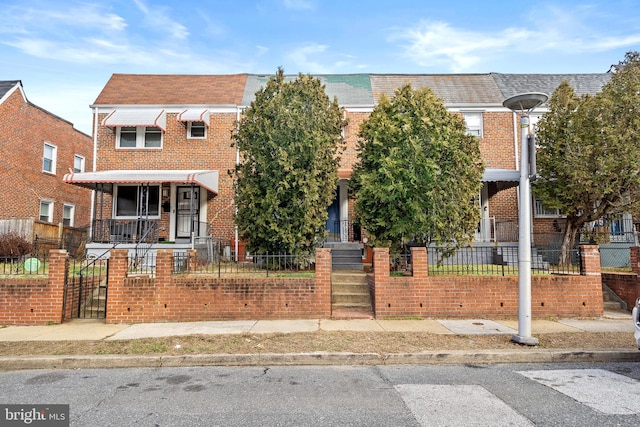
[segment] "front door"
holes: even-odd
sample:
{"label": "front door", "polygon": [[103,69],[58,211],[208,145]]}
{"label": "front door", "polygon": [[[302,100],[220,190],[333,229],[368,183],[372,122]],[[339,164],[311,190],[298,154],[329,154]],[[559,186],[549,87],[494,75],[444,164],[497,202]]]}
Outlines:
{"label": "front door", "polygon": [[328,208],[328,217],[326,225],[326,229],[328,230],[328,241],[340,241],[340,187],[338,186],[336,190],[335,197],[332,203]]}
{"label": "front door", "polygon": [[199,223],[200,187],[177,187],[176,221],[176,238],[190,238],[192,231],[197,237],[199,232]]}

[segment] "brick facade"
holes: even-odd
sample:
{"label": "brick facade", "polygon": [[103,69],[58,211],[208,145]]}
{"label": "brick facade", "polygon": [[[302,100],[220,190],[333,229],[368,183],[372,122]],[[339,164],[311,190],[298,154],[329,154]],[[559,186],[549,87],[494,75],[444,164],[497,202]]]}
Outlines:
{"label": "brick facade", "polygon": [[[84,156],[85,170],[91,170],[93,159],[93,143],[91,137],[73,128],[72,124],[26,101],[20,87],[11,93],[0,105],[0,157],[4,163],[0,171],[0,179],[2,186],[0,193],[0,219],[16,218],[40,218],[40,200],[53,201],[53,210],[52,222],[56,224],[61,223],[63,218],[63,204],[74,205],[74,218],[73,225],[77,227],[86,227],[90,224],[91,201],[91,190],[69,185],[63,182],[64,174],[74,167],[74,155]],[[55,146],[57,150],[55,174],[43,172],[43,155],[45,142]]]}

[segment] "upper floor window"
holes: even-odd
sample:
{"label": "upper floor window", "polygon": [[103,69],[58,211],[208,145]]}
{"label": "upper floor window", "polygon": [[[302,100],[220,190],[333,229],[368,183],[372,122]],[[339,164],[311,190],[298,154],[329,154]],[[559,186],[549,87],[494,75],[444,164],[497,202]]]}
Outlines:
{"label": "upper floor window", "polygon": [[76,173],[81,173],[85,171],[85,158],[82,156],[76,154],[75,156],[74,154],[74,164],[73,171]]}
{"label": "upper floor window", "polygon": [[162,132],[160,128],[148,126],[139,126],[135,127],[131,126],[122,126],[117,128],[116,145],[119,148],[162,148]]}
{"label": "upper floor window", "polygon": [[74,224],[74,213],[75,209],[74,205],[68,204],[64,204],[63,209],[63,224],[67,226],[73,226]]}
{"label": "upper floor window", "polygon": [[50,173],[55,174],[56,170],[56,163],[57,147],[51,144],[45,143],[44,145],[43,162],[42,171]]}
{"label": "upper floor window", "polygon": [[39,220],[42,221],[49,222],[53,222],[53,201],[46,200],[42,200],[40,201],[40,205]]}
{"label": "upper floor window", "polygon": [[206,127],[204,121],[194,121],[192,122],[188,122],[187,126],[188,138],[206,138]]}
{"label": "upper floor window", "polygon": [[480,112],[463,112],[462,114],[465,121],[467,134],[479,137],[483,137],[483,114]]}

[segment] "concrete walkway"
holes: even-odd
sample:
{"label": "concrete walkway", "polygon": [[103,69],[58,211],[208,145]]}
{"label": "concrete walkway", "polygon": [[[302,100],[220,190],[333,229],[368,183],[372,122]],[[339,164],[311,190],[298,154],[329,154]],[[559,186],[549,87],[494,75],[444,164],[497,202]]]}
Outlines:
{"label": "concrete walkway", "polygon": [[[126,324],[109,324],[96,320],[76,320],[57,325],[43,326],[8,326],[0,329],[0,341],[47,341],[70,340],[120,340],[201,334],[210,335],[251,333],[286,333],[324,331],[417,332],[438,334],[477,335],[504,334],[512,335],[518,333],[518,320],[466,319],[389,320],[363,319],[344,320],[315,319],[313,320],[266,320],[220,321]],[[571,332],[635,332],[630,314],[622,312],[606,312],[603,318],[544,320],[532,320],[532,335],[548,333]]]}

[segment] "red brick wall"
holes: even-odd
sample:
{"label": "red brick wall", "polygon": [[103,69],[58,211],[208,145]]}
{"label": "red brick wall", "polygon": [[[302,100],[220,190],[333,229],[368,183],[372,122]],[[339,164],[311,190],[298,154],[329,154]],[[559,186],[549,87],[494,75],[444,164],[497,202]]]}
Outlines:
{"label": "red brick wall", "polygon": [[[437,317],[517,316],[518,302],[518,277],[496,277],[428,276],[427,256],[425,248],[411,248],[414,259],[414,274],[410,277],[390,277],[388,271],[388,249],[377,247],[374,251],[374,273],[369,279],[376,318],[388,318],[412,316]],[[532,276],[532,316],[540,318],[547,316],[572,317],[583,316],[601,316],[603,312],[603,299],[600,275],[595,274],[588,276]],[[415,265],[421,261],[425,262],[423,266]]]}
{"label": "red brick wall", "polygon": [[626,303],[629,311],[635,306],[636,299],[640,296],[640,281],[638,275],[634,273],[602,273],[602,283],[607,286]]}
{"label": "red brick wall", "polygon": [[181,276],[172,274],[173,259],[171,250],[159,250],[156,262],[156,278],[140,277],[126,277],[127,250],[112,250],[110,257],[109,290],[107,323],[136,322],[227,320],[250,319],[327,318],[331,315],[330,274],[331,257],[329,249],[319,249],[316,255],[316,278],[216,278],[193,275]]}
{"label": "red brick wall", "polygon": [[49,278],[6,278],[0,279],[0,325],[43,325],[62,322],[62,312],[65,272],[66,250],[51,250],[50,256]]}
{"label": "red brick wall", "polygon": [[[90,190],[63,183],[63,177],[74,164],[74,153],[85,157],[85,170],[91,171],[93,156],[93,143],[91,137],[74,129],[72,124],[58,117],[24,101],[21,92],[17,89],[0,106],[0,157],[4,165],[0,169],[0,179],[2,186],[0,193],[0,220],[14,217],[39,219],[40,199],[54,200],[53,223],[62,223],[63,203],[75,205],[74,227],[85,227],[89,225],[90,218],[91,194]],[[42,172],[43,151],[45,141],[57,147],[56,174]]]}

